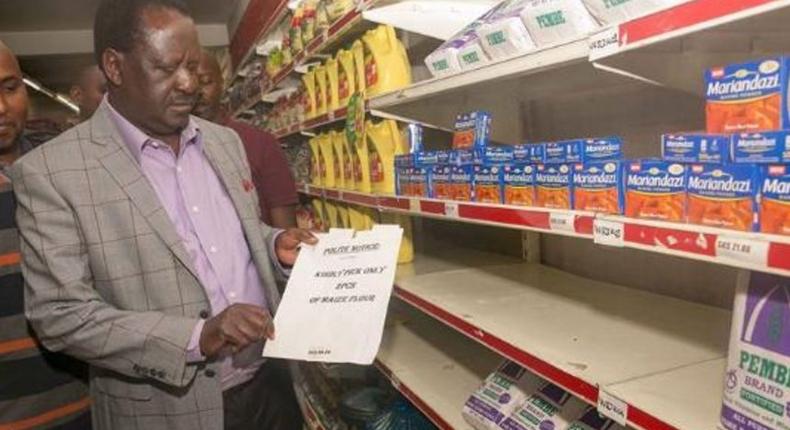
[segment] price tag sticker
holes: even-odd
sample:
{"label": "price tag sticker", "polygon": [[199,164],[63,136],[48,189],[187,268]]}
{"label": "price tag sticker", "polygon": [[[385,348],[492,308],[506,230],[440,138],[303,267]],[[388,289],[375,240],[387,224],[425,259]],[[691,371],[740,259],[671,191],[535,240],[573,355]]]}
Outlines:
{"label": "price tag sticker", "polygon": [[595,219],[593,225],[593,237],[594,243],[602,245],[617,247],[624,247],[625,243],[624,238],[624,224],[621,222],[599,219]]}
{"label": "price tag sticker", "polygon": [[456,202],[445,202],[444,205],[445,207],[444,212],[445,216],[452,218],[459,218],[459,214],[458,203]]}
{"label": "price tag sticker", "polygon": [[719,235],[716,240],[716,253],[717,257],[725,260],[740,262],[744,262],[761,267],[767,267],[769,246],[769,242],[747,238],[723,235]]}
{"label": "price tag sticker", "polygon": [[619,26],[615,25],[615,26],[604,29],[590,36],[589,41],[589,60],[594,61],[613,54],[619,50],[620,44]]}
{"label": "price tag sticker", "polygon": [[597,410],[600,414],[613,420],[617,423],[626,427],[628,411],[628,404],[616,397],[608,393],[602,389],[599,389],[599,392],[597,406]]}
{"label": "price tag sticker", "polygon": [[549,217],[550,229],[554,231],[559,231],[575,233],[575,215],[570,213],[560,212],[550,212]]}
{"label": "price tag sticker", "polygon": [[421,210],[420,200],[416,198],[410,198],[409,201],[409,208],[410,212],[414,212],[418,213],[422,211]]}

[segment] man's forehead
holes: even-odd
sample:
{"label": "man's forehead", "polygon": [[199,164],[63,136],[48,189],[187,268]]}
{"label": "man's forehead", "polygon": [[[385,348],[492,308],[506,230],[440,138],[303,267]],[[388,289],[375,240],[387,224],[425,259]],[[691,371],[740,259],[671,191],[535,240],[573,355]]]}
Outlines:
{"label": "man's forehead", "polygon": [[4,80],[10,78],[21,78],[22,74],[16,58],[10,50],[3,45],[0,45],[0,80]]}

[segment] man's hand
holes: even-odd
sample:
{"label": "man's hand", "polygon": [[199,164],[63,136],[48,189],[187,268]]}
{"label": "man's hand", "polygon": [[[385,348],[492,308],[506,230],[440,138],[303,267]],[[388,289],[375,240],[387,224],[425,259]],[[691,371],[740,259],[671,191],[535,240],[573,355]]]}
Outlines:
{"label": "man's hand", "polygon": [[311,245],[316,244],[318,240],[312,233],[304,229],[292,228],[284,231],[278,236],[275,242],[275,249],[276,255],[280,263],[285,266],[293,266],[296,260],[298,253],[298,247],[302,242]]}
{"label": "man's hand", "polygon": [[209,358],[214,358],[224,347],[230,347],[233,353],[238,351],[251,344],[264,339],[274,339],[274,326],[272,318],[268,311],[258,306],[246,304],[233,304],[217,315],[207,320],[204,325],[200,337],[200,348],[203,355]]}

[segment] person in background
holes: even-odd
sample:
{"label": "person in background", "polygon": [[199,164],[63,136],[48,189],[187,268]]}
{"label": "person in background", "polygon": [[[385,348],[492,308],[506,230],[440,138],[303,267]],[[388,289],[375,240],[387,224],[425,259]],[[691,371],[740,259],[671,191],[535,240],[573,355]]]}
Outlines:
{"label": "person in background", "polygon": [[44,346],[89,362],[93,425],[99,430],[293,429],[291,417],[283,417],[273,405],[282,397],[268,388],[268,371],[261,353],[265,339],[274,339],[273,318],[280,299],[275,278],[287,276],[302,243],[315,244],[318,239],[305,229],[274,229],[262,223],[243,146],[234,130],[191,116],[198,92],[197,70],[201,53],[196,26],[183,0],[100,0],[94,21],[95,57],[108,81],[108,92],[93,117],[18,159],[9,170],[18,202],[17,221],[22,241],[26,315]]}
{"label": "person in background", "polygon": [[79,111],[80,122],[88,120],[96,110],[101,102],[107,89],[107,83],[104,75],[97,65],[92,65],[82,69],[79,74],[77,80],[72,86],[70,90],[70,96],[73,102],[77,104]]}
{"label": "person in background", "polygon": [[20,266],[19,241],[14,220],[15,204],[10,180],[5,174],[6,168],[32,147],[22,134],[28,110],[28,97],[17,60],[11,51],[0,40],[0,429],[20,429],[37,428],[71,430],[90,429],[89,397],[85,377],[86,365],[61,354],[51,353],[43,349],[30,331],[24,314],[23,293],[23,280]]}
{"label": "person in background", "polygon": [[193,112],[198,117],[227,126],[236,131],[242,140],[252,173],[252,178],[257,193],[263,221],[277,228],[287,228],[296,226],[295,210],[298,200],[295,182],[280,144],[273,135],[244,123],[232,120],[222,108],[220,101],[223,90],[223,81],[220,67],[215,57],[204,50],[198,70],[200,88],[198,101]]}

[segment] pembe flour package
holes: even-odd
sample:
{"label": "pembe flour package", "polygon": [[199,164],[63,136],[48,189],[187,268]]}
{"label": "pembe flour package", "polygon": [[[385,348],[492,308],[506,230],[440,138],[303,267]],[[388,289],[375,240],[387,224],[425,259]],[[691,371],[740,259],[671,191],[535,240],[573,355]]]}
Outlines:
{"label": "pembe flour package", "polygon": [[525,399],[545,383],[541,378],[527,371],[517,364],[509,361],[504,361],[495,372],[489,375],[483,383],[467,400],[462,410],[463,417],[471,426],[478,430],[499,430],[498,424],[513,413],[518,407],[522,405]]}
{"label": "pembe flour package", "polygon": [[768,274],[753,272],[747,275],[745,271],[739,279],[735,300],[722,408],[720,419],[721,425],[728,430],[786,430],[790,428],[790,279]]}

